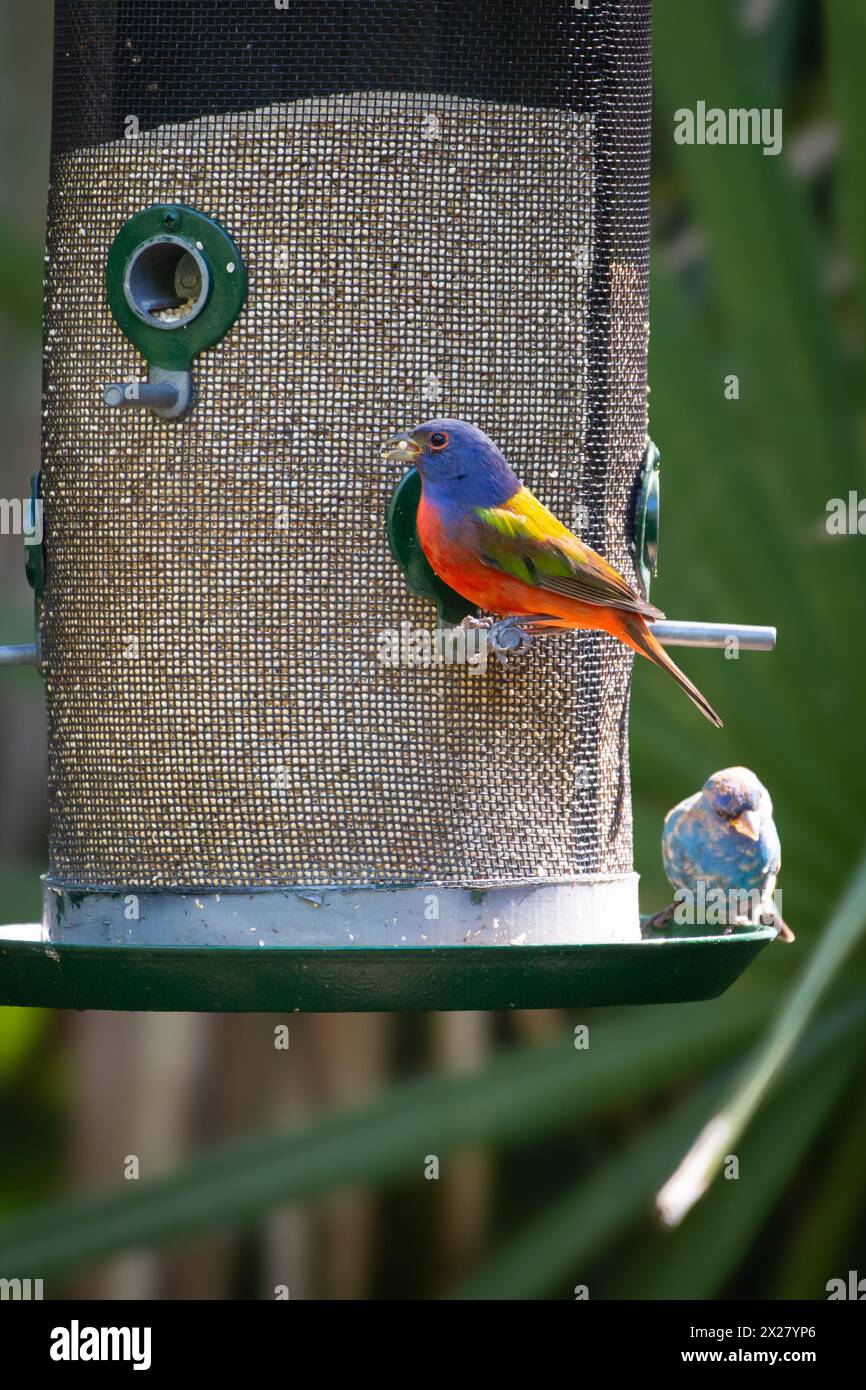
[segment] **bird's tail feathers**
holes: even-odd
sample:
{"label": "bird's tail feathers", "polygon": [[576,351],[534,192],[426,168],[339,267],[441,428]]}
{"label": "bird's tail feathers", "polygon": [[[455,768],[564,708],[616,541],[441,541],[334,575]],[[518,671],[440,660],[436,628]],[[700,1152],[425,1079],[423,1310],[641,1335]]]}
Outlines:
{"label": "bird's tail feathers", "polygon": [[706,698],[671,658],[665,649],[648,628],[644,620],[636,615],[621,613],[623,638],[635,651],[644,656],[670,674],[706,718],[718,728],[723,727],[723,722]]}

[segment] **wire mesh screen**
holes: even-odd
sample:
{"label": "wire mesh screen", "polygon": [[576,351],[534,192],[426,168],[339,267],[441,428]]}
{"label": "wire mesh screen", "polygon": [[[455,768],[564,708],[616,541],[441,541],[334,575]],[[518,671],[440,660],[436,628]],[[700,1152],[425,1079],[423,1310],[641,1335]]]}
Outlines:
{"label": "wire mesh screen", "polygon": [[[533,6],[480,0],[250,0],[236,4],[73,0],[58,4],[46,308],[44,493],[47,576],[43,628],[50,724],[51,876],[64,884],[203,887],[444,882],[480,884],[630,872],[631,830],[626,732],[630,655],[601,633],[550,638],[509,668],[383,663],[382,633],[432,627],[434,610],[411,596],[387,549],[383,515],[398,477],[378,451],[390,432],[436,415],[461,416],[489,433],[535,493],[632,579],[628,516],[645,443],[649,112],[649,0],[545,0]],[[186,203],[219,220],[238,244],[250,275],[246,308],[225,339],[194,362],[197,403],[178,423],[102,405],[102,384],[143,375],[143,362],[109,314],[102,280],[109,246],[127,217],[158,202]]]}

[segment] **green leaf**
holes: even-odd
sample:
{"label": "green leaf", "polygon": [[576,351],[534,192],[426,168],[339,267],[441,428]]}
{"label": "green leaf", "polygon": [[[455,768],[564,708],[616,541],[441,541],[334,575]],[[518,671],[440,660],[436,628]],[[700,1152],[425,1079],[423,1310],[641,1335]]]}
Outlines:
{"label": "green leaf", "polygon": [[754,1249],[758,1233],[861,1062],[864,1010],[862,1006],[830,1016],[798,1052],[778,1093],[743,1140],[726,1151],[738,1159],[739,1177],[719,1182],[694,1216],[677,1230],[660,1233],[609,1292],[617,1298],[708,1299],[720,1297],[725,1283]]}
{"label": "green leaf", "polygon": [[659,1121],[612,1157],[606,1158],[572,1190],[546,1208],[474,1274],[448,1296],[457,1299],[505,1300],[542,1297],[559,1285],[561,1295],[576,1282],[586,1282],[584,1276],[591,1260],[632,1225],[650,1203],[654,1189],[689,1132],[705,1117],[720,1091],[719,1079],[704,1087],[690,1102]]}
{"label": "green leaf", "polygon": [[721,1109],[713,1116],[671,1178],[658,1194],[657,1202],[664,1219],[671,1225],[678,1224],[703,1194],[721,1168],[725,1157],[738,1141],[810,1023],[824,994],[866,932],[866,855],[812,955],[797,986],[788,997],[765,1038]]}
{"label": "green leaf", "polygon": [[[649,1206],[655,1185],[688,1128],[710,1113],[721,1091],[722,1079],[715,1076],[691,1101],[657,1122],[614,1158],[607,1158],[564,1197],[550,1206],[450,1296],[477,1299],[522,1299],[542,1296],[560,1284],[562,1293],[566,1283],[584,1282],[592,1259],[628,1230]],[[802,1097],[799,1087],[805,1075],[819,1071],[823,1079],[827,1057],[848,1057],[847,1076],[856,1064],[856,1054],[846,1053],[843,1046],[863,1025],[866,1008],[859,1006],[838,1012],[826,1021],[799,1053],[786,1078],[786,1106]],[[753,1163],[751,1153],[741,1168],[749,1180],[736,1183],[738,1199],[746,1193],[745,1205],[730,1229],[745,1232],[756,1212],[758,1190],[765,1205],[780,1184],[779,1163]],[[767,1121],[765,1142],[777,1142],[779,1133],[786,1134],[786,1161],[793,1165],[797,1155],[796,1131],[809,1113],[813,1129],[824,1113],[823,1101],[834,1096],[832,1080],[819,1090],[812,1110],[804,1103],[792,1131]],[[659,1297],[657,1265],[667,1262],[670,1235],[661,1251],[656,1240],[649,1257],[625,1297]],[[721,1244],[715,1240],[708,1248],[712,1267],[722,1269],[715,1255]],[[769,1174],[769,1185],[761,1183],[761,1172]],[[730,1236],[722,1236],[721,1243],[731,1247]]]}
{"label": "green leaf", "polygon": [[777,513],[793,525],[804,515],[804,493],[815,484],[815,460],[820,460],[821,493],[847,480],[854,444],[845,373],[834,326],[819,286],[817,236],[803,194],[787,172],[783,156],[765,156],[760,145],[674,145],[675,110],[696,109],[698,101],[725,109],[765,107],[765,97],[750,49],[737,29],[734,5],[695,5],[692,0],[668,0],[654,8],[654,70],[658,90],[657,139],[670,143],[687,183],[698,221],[708,229],[712,269],[720,298],[748,368],[750,394],[756,406],[753,422],[770,441],[777,440],[788,460],[790,488],[773,492]]}
{"label": "green leaf", "polygon": [[426,1153],[443,1154],[478,1141],[501,1145],[524,1141],[626,1103],[718,1059],[750,1037],[766,1010],[766,997],[745,996],[728,1000],[723,1010],[711,1005],[649,1009],[592,1022],[589,1050],[575,1050],[572,1038],[506,1053],[471,1075],[430,1077],[393,1087],[369,1106],[324,1117],[306,1131],[258,1134],[228,1143],[159,1179],[128,1184],[118,1191],[59,1201],[0,1225],[0,1268],[7,1276],[37,1268],[43,1277],[73,1269],[124,1249],[163,1244],[194,1232],[245,1226],[276,1203],[306,1200],[349,1185],[388,1182],[420,1174]]}
{"label": "green leaf", "polygon": [[37,337],[40,330],[42,303],[43,249],[38,240],[23,241],[4,218],[0,217],[0,307],[11,326],[19,333]]}
{"label": "green leaf", "polygon": [[850,250],[856,261],[862,308],[866,308],[866,162],[862,156],[866,137],[866,86],[863,79],[863,55],[866,50],[866,9],[861,0],[826,0],[825,9],[829,43],[829,69],[832,98],[842,135],[840,157],[842,177],[840,183],[843,218]]}
{"label": "green leaf", "polygon": [[805,1192],[795,1215],[795,1224],[779,1262],[780,1277],[772,1296],[779,1299],[826,1298],[826,1280],[847,1270],[849,1264],[840,1264],[849,1255],[866,1202],[863,1186],[863,1174],[866,1163],[866,1108],[862,1103],[862,1091],[858,1086],[851,1096],[851,1108],[838,1142],[817,1168],[811,1193]]}
{"label": "green leaf", "polygon": [[13,1077],[43,1034],[48,1016],[47,1011],[34,1008],[11,1008],[0,1008],[0,1087]]}

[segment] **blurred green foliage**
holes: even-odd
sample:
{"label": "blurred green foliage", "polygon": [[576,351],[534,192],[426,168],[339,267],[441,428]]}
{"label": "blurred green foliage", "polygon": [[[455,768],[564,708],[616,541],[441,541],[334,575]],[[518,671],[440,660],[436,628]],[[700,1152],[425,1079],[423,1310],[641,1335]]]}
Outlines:
{"label": "blurred green foliage", "polygon": [[[33,1207],[0,1229],[0,1268],[65,1276],[118,1250],[172,1242],[203,1229],[253,1227],[274,1207],[357,1185],[418,1191],[418,1153],[445,1154],[477,1143],[501,1154],[499,1192],[490,1249],[465,1283],[441,1289],[433,1265],[418,1291],[469,1297],[570,1297],[574,1284],[589,1284],[592,1297],[823,1297],[827,1279],[864,1264],[866,1116],[857,1079],[866,1051],[864,1020],[866,885],[860,863],[866,841],[862,615],[866,604],[866,537],[829,537],[824,522],[829,499],[865,490],[863,357],[866,298],[866,11],[861,0],[784,0],[763,7],[726,0],[656,0],[651,430],[663,454],[661,572],[652,597],[674,617],[777,624],[780,642],[775,655],[691,653],[687,668],[727,721],[721,736],[689,713],[675,691],[648,669],[636,670],[632,728],[636,852],[646,910],[666,899],[657,845],[663,814],[717,767],[745,762],[771,787],[783,843],[785,915],[798,933],[796,947],[771,947],[723,1000],[700,1006],[613,1011],[592,1015],[590,1051],[575,1052],[567,1025],[563,1041],[505,1052],[468,1076],[400,1080],[365,1107],[320,1117],[295,1132],[253,1135],[203,1154],[166,1177],[105,1194]],[[677,1231],[666,1231],[652,1218],[652,1196],[726,1096],[743,1127],[739,1182],[720,1181]],[[777,159],[754,147],[688,147],[673,143],[674,111],[701,101],[720,107],[784,107],[786,148]],[[36,1133],[46,1094],[21,1095],[47,1022],[40,1015],[9,1011],[0,1018],[0,1107]],[[24,284],[33,249],[9,238],[11,275],[0,279],[5,312],[21,322],[36,313],[33,286]],[[823,156],[817,133],[828,127],[838,135]],[[728,375],[739,377],[739,399],[724,395]]]}

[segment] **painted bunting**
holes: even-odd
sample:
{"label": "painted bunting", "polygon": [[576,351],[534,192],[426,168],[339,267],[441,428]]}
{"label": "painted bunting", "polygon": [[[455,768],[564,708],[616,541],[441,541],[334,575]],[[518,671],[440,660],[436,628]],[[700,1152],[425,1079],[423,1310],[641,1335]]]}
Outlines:
{"label": "painted bunting", "polygon": [[[774,821],[771,797],[756,775],[745,767],[731,767],[712,774],[699,792],[678,803],[665,817],[662,841],[663,864],[670,884],[680,894],[700,895],[705,903],[710,892],[724,895],[724,904],[751,921],[772,921],[785,942],[795,938],[777,910],[773,895],[781,862],[781,844]],[[676,903],[651,919],[651,926],[665,926],[674,914]],[[730,895],[749,894],[745,903]]]}
{"label": "painted bunting", "polygon": [[704,696],[672,660],[647,625],[665,615],[638,595],[617,571],[558,520],[522,484],[493,441],[478,428],[457,419],[435,419],[388,440],[382,455],[418,467],[423,484],[417,519],[418,540],[434,572],[455,591],[490,614],[520,618],[527,631],[542,632],[557,629],[598,629],[609,633],[669,673],[701,711],[718,728],[723,723]]}

